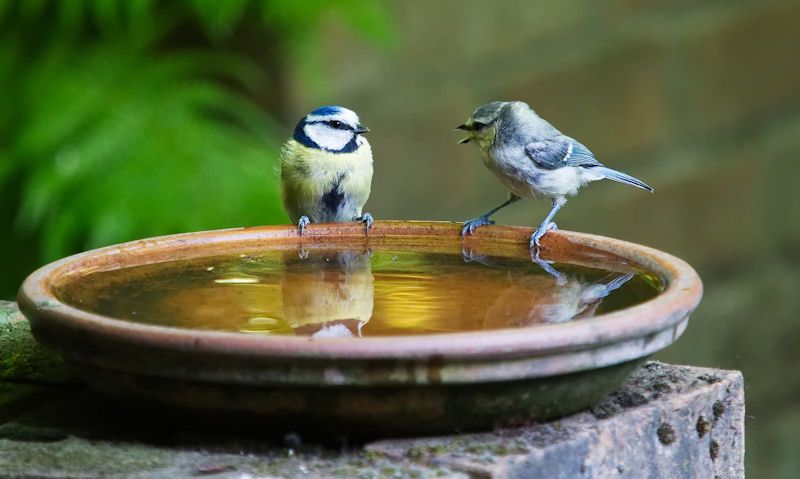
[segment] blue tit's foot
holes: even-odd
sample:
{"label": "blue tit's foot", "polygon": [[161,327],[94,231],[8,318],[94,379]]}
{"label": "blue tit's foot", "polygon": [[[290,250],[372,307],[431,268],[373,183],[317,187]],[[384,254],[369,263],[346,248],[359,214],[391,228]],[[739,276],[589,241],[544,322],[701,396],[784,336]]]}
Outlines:
{"label": "blue tit's foot", "polygon": [[309,253],[301,244],[301,246],[298,252],[298,257],[303,260],[307,259],[309,255]]}
{"label": "blue tit's foot", "polygon": [[298,221],[297,228],[298,226],[298,232],[300,236],[303,236],[305,228],[305,227],[311,223],[308,217],[304,215],[303,214]]}
{"label": "blue tit's foot", "polygon": [[488,215],[484,215],[477,218],[468,220],[464,222],[461,234],[464,238],[467,234],[472,235],[475,230],[480,227],[486,225],[494,225],[496,221],[490,220]]}
{"label": "blue tit's foot", "polygon": [[536,247],[540,247],[540,241],[543,236],[549,231],[558,229],[556,222],[551,222],[546,225],[540,225],[532,235],[530,240],[529,247],[532,249]]}
{"label": "blue tit's foot", "polygon": [[356,217],[356,221],[358,221],[362,222],[365,226],[365,234],[369,234],[369,230],[370,230],[374,222],[374,220],[371,214],[367,212],[362,215],[358,217]]}
{"label": "blue tit's foot", "polygon": [[567,282],[567,275],[555,269],[552,265],[553,261],[545,260],[540,257],[541,250],[538,246],[531,249],[531,260],[546,272],[552,276],[558,286],[564,286]]}

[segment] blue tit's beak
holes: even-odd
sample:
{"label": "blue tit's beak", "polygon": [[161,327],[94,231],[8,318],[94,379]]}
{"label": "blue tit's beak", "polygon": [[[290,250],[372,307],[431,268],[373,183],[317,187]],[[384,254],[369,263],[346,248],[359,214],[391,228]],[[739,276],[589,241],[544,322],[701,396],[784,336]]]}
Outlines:
{"label": "blue tit's beak", "polygon": [[371,131],[370,130],[370,129],[365,126],[359,124],[356,127],[353,131],[358,134],[363,134]]}

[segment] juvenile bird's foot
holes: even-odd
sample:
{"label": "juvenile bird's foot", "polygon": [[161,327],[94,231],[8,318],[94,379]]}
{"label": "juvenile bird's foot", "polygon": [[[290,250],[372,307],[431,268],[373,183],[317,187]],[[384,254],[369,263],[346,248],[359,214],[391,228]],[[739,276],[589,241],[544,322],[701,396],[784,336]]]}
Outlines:
{"label": "juvenile bird's foot", "polygon": [[558,286],[564,286],[567,282],[567,277],[564,273],[560,272],[551,266],[554,261],[545,260],[540,257],[540,253],[541,251],[539,247],[535,247],[531,249],[531,260],[535,263],[547,273],[551,275]]}
{"label": "juvenile bird's foot", "polygon": [[374,220],[371,214],[367,212],[361,216],[357,217],[356,220],[362,222],[365,226],[365,234],[369,234],[369,230],[370,230],[374,222]]}
{"label": "juvenile bird's foot", "polygon": [[549,231],[558,229],[556,222],[551,222],[545,225],[544,224],[539,226],[532,235],[530,240],[529,247],[532,249],[536,247],[537,249],[540,245],[540,239]]}
{"label": "juvenile bird's foot", "polygon": [[467,234],[472,235],[475,230],[481,226],[487,225],[491,225],[495,224],[495,221],[489,219],[489,215],[484,215],[477,218],[468,220],[464,222],[461,234],[464,238]]}
{"label": "juvenile bird's foot", "polygon": [[305,228],[310,222],[309,218],[304,215],[300,217],[300,218],[297,225],[298,229],[299,236],[303,236]]}

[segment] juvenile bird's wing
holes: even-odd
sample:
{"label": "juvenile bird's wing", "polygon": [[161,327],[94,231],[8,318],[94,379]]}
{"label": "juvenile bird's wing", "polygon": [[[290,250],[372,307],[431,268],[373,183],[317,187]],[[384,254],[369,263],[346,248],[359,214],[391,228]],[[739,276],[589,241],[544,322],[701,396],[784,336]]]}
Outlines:
{"label": "juvenile bird's wing", "polygon": [[556,169],[568,166],[601,166],[589,149],[580,143],[568,137],[560,137],[558,138],[535,141],[525,145],[524,149],[526,154],[538,167],[546,169]]}

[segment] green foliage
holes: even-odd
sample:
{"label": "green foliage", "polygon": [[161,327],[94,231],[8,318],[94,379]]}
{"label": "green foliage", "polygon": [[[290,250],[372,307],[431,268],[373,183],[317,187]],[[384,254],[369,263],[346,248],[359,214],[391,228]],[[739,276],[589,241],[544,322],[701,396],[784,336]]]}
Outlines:
{"label": "green foliage", "polygon": [[237,32],[246,31],[278,44],[277,51],[288,55],[300,48],[314,49],[323,20],[338,17],[359,33],[381,44],[390,39],[388,22],[381,3],[353,0],[339,2],[279,0],[188,0],[169,2],[146,0],[27,0],[23,2],[0,0],[0,91],[5,92],[0,115],[0,189],[0,201],[7,201],[11,183],[21,182],[21,193],[10,200],[17,204],[14,230],[18,236],[36,238],[43,261],[84,249],[140,237],[184,231],[286,221],[279,202],[276,166],[280,142],[288,129],[276,124],[257,101],[282,63],[247,56],[238,45]]}
{"label": "green foliage", "polygon": [[[267,135],[275,130],[253,104],[204,78],[207,71],[233,76],[248,68],[237,68],[237,60],[181,52],[149,59],[146,52],[131,51],[127,46],[111,43],[89,49],[78,59],[55,51],[32,70],[22,101],[32,127],[21,132],[17,145],[18,158],[30,158],[19,223],[24,228],[42,231],[44,254],[49,258],[61,256],[86,234],[86,246],[92,247],[132,237],[245,223],[254,224],[282,219],[273,168],[278,146]],[[129,62],[140,66],[131,72]]]}

